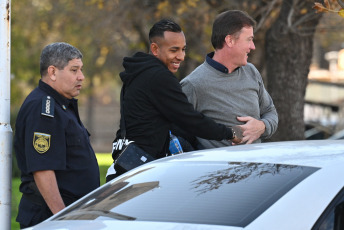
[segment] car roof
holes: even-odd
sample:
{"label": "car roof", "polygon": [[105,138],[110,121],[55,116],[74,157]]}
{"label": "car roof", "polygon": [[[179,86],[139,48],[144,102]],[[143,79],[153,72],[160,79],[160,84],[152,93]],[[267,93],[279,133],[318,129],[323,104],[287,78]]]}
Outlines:
{"label": "car roof", "polygon": [[171,157],[164,158],[153,162],[169,162],[186,161],[200,162],[204,161],[209,162],[226,162],[230,161],[267,163],[299,165],[317,167],[323,167],[335,164],[339,161],[344,161],[344,140],[306,140],[302,141],[296,141],[274,142],[246,145],[240,145],[220,148],[210,149],[181,154]]}

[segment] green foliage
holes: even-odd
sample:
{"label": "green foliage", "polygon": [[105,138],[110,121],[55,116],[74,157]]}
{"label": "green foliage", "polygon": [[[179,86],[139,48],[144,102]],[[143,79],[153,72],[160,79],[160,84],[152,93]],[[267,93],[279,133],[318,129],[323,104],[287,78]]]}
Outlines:
{"label": "green foliage", "polygon": [[12,157],[12,178],[20,178],[20,171],[18,167],[16,159],[16,156],[13,150]]}
{"label": "green foliage", "polygon": [[20,178],[17,177],[12,179],[12,191],[11,210],[11,229],[14,230],[20,229],[19,223],[15,221],[18,212],[18,208],[21,197],[21,193],[19,192]]}

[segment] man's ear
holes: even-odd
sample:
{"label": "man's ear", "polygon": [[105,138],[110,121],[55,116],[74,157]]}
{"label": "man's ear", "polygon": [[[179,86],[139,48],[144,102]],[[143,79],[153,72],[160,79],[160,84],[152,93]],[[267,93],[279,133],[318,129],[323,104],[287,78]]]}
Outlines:
{"label": "man's ear", "polygon": [[52,65],[48,67],[47,72],[49,74],[47,74],[49,78],[53,81],[56,81],[56,70],[57,70],[55,66]]}
{"label": "man's ear", "polygon": [[234,45],[235,41],[235,39],[233,35],[227,35],[225,38],[225,42],[227,46],[232,47]]}
{"label": "man's ear", "polygon": [[158,56],[159,45],[158,47],[157,43],[153,43],[155,42],[151,43],[150,47],[151,51],[154,56]]}

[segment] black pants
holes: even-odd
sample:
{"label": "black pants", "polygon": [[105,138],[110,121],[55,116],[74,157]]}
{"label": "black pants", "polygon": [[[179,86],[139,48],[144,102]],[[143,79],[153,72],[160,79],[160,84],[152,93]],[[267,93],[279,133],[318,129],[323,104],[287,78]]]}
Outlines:
{"label": "black pants", "polygon": [[52,216],[52,213],[49,208],[45,203],[38,204],[31,201],[24,196],[21,199],[19,206],[18,215],[16,219],[17,223],[18,221],[21,229],[33,226],[45,220],[51,216]]}
{"label": "black pants", "polygon": [[[53,215],[43,198],[40,194],[33,194],[29,195],[23,194],[19,205],[18,214],[16,220],[20,225],[20,229],[25,228],[33,226],[47,219]],[[76,200],[81,197],[75,197],[69,194],[63,193],[61,195],[65,205],[67,206],[76,201]]]}

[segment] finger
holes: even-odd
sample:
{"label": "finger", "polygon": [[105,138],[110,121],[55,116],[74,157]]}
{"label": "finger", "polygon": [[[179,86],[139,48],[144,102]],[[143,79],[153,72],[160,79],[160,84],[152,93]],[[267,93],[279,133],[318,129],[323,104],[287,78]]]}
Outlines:
{"label": "finger", "polygon": [[245,144],[249,139],[249,137],[247,136],[243,136],[242,141],[238,144]]}
{"label": "finger", "polygon": [[240,121],[245,122],[250,120],[252,118],[248,116],[244,116],[246,117],[237,117],[237,120]]}
{"label": "finger", "polygon": [[248,137],[249,135],[248,131],[246,130],[248,129],[243,129],[243,134],[242,132],[243,137]]}
{"label": "finger", "polygon": [[245,143],[248,144],[252,144],[253,142],[253,140],[249,140]]}

